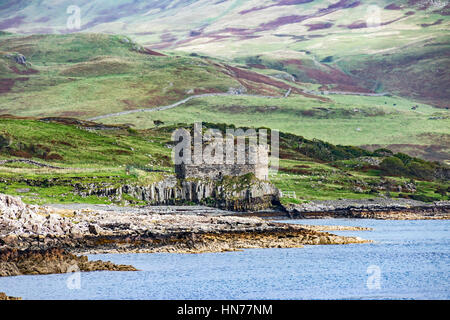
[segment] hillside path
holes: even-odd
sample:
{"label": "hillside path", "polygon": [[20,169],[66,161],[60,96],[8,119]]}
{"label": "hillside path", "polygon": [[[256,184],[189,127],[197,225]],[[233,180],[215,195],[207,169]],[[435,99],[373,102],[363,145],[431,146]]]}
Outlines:
{"label": "hillside path", "polygon": [[190,96],[173,104],[151,108],[146,108],[133,110],[129,110],[120,112],[107,114],[90,118],[86,120],[93,121],[98,120],[106,118],[125,115],[134,113],[143,112],[154,112],[166,110],[173,108],[186,103],[191,100],[198,98],[209,97],[227,96],[242,97],[251,97],[268,98],[273,99],[286,98],[283,96],[276,96],[254,95],[247,94],[225,93],[205,93],[207,94],[202,94]]}
{"label": "hillside path", "polygon": [[[252,95],[250,94],[223,93],[210,93],[195,95],[190,96],[184,99],[169,105],[156,107],[152,108],[146,108],[131,110],[124,111],[120,112],[107,114],[94,117],[87,119],[89,121],[94,121],[112,117],[120,116],[134,113],[145,112],[153,112],[162,111],[174,108],[190,101],[191,100],[199,98],[208,97],[232,96],[237,97],[252,97],[272,99],[279,99],[288,98],[290,91],[289,91],[283,96]],[[370,93],[348,92],[339,92],[327,91],[327,94],[359,95],[362,96],[384,96],[389,93]],[[320,92],[310,91],[304,90],[305,93],[317,94],[321,94]]]}

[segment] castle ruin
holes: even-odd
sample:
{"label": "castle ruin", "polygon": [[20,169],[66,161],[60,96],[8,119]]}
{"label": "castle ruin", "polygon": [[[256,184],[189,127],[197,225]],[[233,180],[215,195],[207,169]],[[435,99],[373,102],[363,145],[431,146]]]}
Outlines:
{"label": "castle ruin", "polygon": [[221,179],[224,176],[241,176],[250,173],[254,173],[255,177],[261,180],[268,180],[268,150],[267,146],[260,145],[256,146],[248,147],[245,150],[245,158],[239,162],[238,157],[234,157],[232,162],[226,160],[225,155],[213,163],[206,163],[203,158],[199,159],[194,156],[192,161],[175,165],[175,172],[178,179],[199,178]]}

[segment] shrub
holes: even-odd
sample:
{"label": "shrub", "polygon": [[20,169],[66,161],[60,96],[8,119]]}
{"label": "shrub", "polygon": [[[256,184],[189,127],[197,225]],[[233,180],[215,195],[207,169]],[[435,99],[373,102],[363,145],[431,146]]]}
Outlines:
{"label": "shrub", "polygon": [[138,131],[130,127],[128,129],[127,127],[127,132],[131,135],[137,135],[138,133]]}
{"label": "shrub", "polygon": [[327,56],[327,57],[321,60],[320,62],[323,63],[331,63],[333,60],[333,56]]}
{"label": "shrub", "polygon": [[49,147],[38,144],[37,145],[33,144],[30,144],[29,146],[25,148],[25,150],[30,152],[33,155],[40,158],[45,159],[45,158],[51,151],[51,149]]}
{"label": "shrub", "polygon": [[402,161],[404,165],[408,165],[411,162],[415,160],[417,161],[420,159],[414,158],[406,154],[402,153],[398,153],[394,155],[396,157]]}
{"label": "shrub", "polygon": [[339,148],[343,148],[345,152],[346,152],[351,156],[348,158],[357,158],[363,156],[369,156],[372,154],[368,151],[354,146],[336,146]]}
{"label": "shrub", "polygon": [[419,178],[429,180],[433,180],[434,176],[434,168],[429,164],[417,161],[413,161],[409,163],[406,167],[410,175]]}
{"label": "shrub", "polygon": [[392,157],[385,158],[380,164],[380,168],[383,173],[389,175],[401,175],[405,174],[407,170],[406,169],[402,161],[398,158],[394,156],[390,156]]}
{"label": "shrub", "polygon": [[447,196],[447,192],[448,193],[450,188],[442,187],[444,186],[438,186],[436,190],[434,192],[441,195],[442,196]]}
{"label": "shrub", "polygon": [[11,137],[7,135],[0,135],[0,149],[2,149],[10,146],[11,142]]}
{"label": "shrub", "polygon": [[263,64],[263,63],[262,59],[258,56],[250,56],[245,58],[245,63],[248,64]]}

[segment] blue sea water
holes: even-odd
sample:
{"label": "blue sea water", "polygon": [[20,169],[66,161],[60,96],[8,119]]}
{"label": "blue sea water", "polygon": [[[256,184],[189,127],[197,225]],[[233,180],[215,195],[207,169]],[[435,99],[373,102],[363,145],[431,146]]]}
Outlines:
{"label": "blue sea water", "polygon": [[289,222],[322,225],[341,225],[371,227],[374,231],[349,231],[331,232],[340,235],[358,236],[376,241],[372,244],[326,245],[289,249],[252,249],[236,252],[201,254],[118,254],[90,255],[90,259],[110,260],[116,263],[133,265],[143,271],[133,272],[92,272],[80,274],[78,290],[73,287],[73,274],[7,277],[0,279],[0,291],[27,299],[450,299],[450,221],[398,221],[339,219],[321,220],[294,220]]}

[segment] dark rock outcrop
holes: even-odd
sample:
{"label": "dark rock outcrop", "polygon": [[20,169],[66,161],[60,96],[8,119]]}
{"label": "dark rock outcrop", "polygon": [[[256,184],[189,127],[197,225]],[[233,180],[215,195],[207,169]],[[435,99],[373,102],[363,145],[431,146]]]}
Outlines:
{"label": "dark rock outcrop", "polygon": [[74,272],[72,270],[83,271],[97,271],[101,270],[118,271],[138,271],[134,267],[127,265],[117,265],[107,261],[88,261],[87,256],[79,256],[69,253],[62,249],[53,248],[45,250],[30,250],[0,249],[0,277],[7,276],[48,274]]}
{"label": "dark rock outcrop", "polygon": [[26,65],[27,63],[25,56],[21,54],[16,54],[14,58],[16,62],[17,63],[22,65]]}

